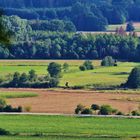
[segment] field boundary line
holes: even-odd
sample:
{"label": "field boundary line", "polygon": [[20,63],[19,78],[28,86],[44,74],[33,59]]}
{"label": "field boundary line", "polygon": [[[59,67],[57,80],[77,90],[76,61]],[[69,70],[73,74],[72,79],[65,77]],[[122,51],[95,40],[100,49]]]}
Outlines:
{"label": "field boundary line", "polygon": [[82,117],[94,117],[98,118],[96,117],[101,118],[127,118],[140,119],[140,116],[123,116],[119,115],[121,116],[117,115],[83,115],[69,114],[54,113],[7,113],[4,112],[0,113],[0,115],[27,115],[42,116],[67,116]]}

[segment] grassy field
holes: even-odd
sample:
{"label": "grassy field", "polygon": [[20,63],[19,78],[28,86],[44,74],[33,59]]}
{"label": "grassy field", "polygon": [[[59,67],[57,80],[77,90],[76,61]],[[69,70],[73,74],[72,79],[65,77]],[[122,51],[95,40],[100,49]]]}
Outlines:
{"label": "grassy field", "polygon": [[25,72],[27,73],[29,70],[34,69],[38,75],[46,75],[47,73],[47,66],[49,62],[55,61],[61,64],[64,64],[66,61],[70,66],[68,72],[64,73],[63,71],[63,77],[62,77],[60,82],[60,86],[65,86],[65,84],[68,80],[70,86],[93,86],[93,85],[97,87],[98,86],[102,87],[111,86],[115,86],[125,82],[126,81],[129,74],[133,67],[138,66],[140,65],[140,63],[123,62],[119,62],[118,65],[118,67],[100,67],[100,61],[93,61],[93,63],[95,67],[95,69],[90,71],[85,71],[83,72],[79,70],[79,66],[84,62],[81,60],[62,60],[40,61],[37,60],[33,61],[0,61],[0,76],[3,77],[4,77],[5,75],[12,74],[16,71],[19,71],[20,73]]}
{"label": "grassy field", "polygon": [[[82,140],[86,139],[91,140],[95,138],[94,140],[98,139],[102,137],[104,138],[107,137],[107,139],[111,138],[111,140],[113,140],[113,138],[120,138],[127,139],[133,137],[140,138],[140,124],[139,126],[140,120],[138,119],[127,119],[107,118],[93,118],[89,117],[85,118],[79,117],[74,117],[54,116],[35,116],[29,115],[31,116],[23,115],[16,115],[12,116],[8,115],[1,115],[0,118],[0,127],[9,131],[13,134],[17,134],[19,135],[17,138],[21,135],[27,135],[31,136],[36,135],[43,135],[44,137],[40,138],[38,136],[38,139],[45,139],[44,136],[48,137],[46,139],[51,140],[49,139],[56,140],[54,139],[61,140],[65,139],[76,140]],[[6,137],[0,137],[0,139],[5,139],[7,140],[11,138]],[[31,140],[35,138],[36,137],[29,137],[29,140],[31,139]],[[27,139],[24,137],[20,137],[20,139]],[[104,140],[106,139],[102,139],[100,140]]]}
{"label": "grassy field", "polygon": [[35,97],[39,95],[37,93],[25,92],[16,92],[10,91],[6,92],[0,91],[0,98],[22,98],[31,97]]}
{"label": "grassy field", "polygon": [[[58,137],[59,136],[54,137],[56,136],[41,137],[36,137],[32,136],[32,137],[27,136],[29,137],[25,136],[14,136],[12,137],[0,137],[0,140],[85,140],[85,138],[83,137],[75,138],[77,137],[72,138],[68,137],[62,137],[64,136]],[[86,137],[86,140],[139,140],[137,139],[128,139],[114,138],[90,138]]]}

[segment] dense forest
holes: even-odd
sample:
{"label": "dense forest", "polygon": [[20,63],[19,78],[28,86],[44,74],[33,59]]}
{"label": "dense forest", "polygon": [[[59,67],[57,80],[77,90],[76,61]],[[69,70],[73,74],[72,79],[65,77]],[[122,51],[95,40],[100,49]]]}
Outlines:
{"label": "dense forest", "polygon": [[77,30],[82,31],[102,31],[106,30],[107,25],[110,24],[118,24],[123,23],[127,21],[140,21],[140,15],[136,13],[140,13],[140,0],[87,0],[0,0],[0,7],[4,8],[5,14],[8,15],[17,15],[22,18],[26,19],[43,20],[52,20],[56,19],[63,20],[71,21],[75,26]]}
{"label": "dense forest", "polygon": [[40,0],[39,2],[34,0],[15,0],[5,0],[0,0],[0,4],[4,9],[4,10],[7,15],[3,16],[2,20],[2,24],[9,30],[13,33],[12,43],[9,48],[1,47],[0,50],[0,58],[21,59],[101,59],[107,56],[111,56],[116,59],[121,59],[131,61],[140,61],[140,40],[136,34],[124,35],[126,34],[117,34],[119,33],[109,35],[105,34],[101,34],[95,35],[91,34],[77,33],[76,30],[84,30],[88,31],[97,30],[95,31],[105,30],[108,24],[113,24],[122,23],[130,20],[139,21],[140,19],[139,14],[135,14],[140,11],[140,0],[128,0],[127,2],[123,0],[57,0]]}
{"label": "dense forest", "polygon": [[[111,56],[116,59],[122,59],[132,61],[140,61],[140,39],[134,34],[127,35],[123,34],[117,34],[119,33],[109,35],[105,34],[99,34],[97,35],[80,33],[72,32],[68,32],[66,31],[68,28],[65,28],[66,24],[69,28],[69,30],[74,30],[74,27],[71,22],[67,23],[61,22],[59,20],[49,21],[44,22],[44,25],[40,26],[35,26],[32,28],[33,24],[36,24],[36,22],[22,19],[16,16],[12,16],[8,17],[6,15],[3,19],[3,24],[14,33],[14,37],[11,46],[8,48],[0,47],[0,58],[23,59],[101,59],[107,56]],[[49,28],[48,24],[51,24],[48,22],[53,22],[53,26]]]}

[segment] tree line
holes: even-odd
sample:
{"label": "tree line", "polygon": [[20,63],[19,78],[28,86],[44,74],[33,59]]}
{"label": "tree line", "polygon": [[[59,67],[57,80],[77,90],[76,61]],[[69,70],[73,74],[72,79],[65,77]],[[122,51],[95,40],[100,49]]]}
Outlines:
{"label": "tree line", "polygon": [[35,41],[19,41],[15,43],[12,44],[9,48],[9,49],[0,47],[0,58],[21,59],[101,59],[105,57],[106,56],[111,56],[115,59],[120,59],[130,61],[139,61],[140,59],[140,42],[139,38],[131,36],[124,36],[109,34],[111,35],[103,34],[96,35],[88,34],[82,34],[70,33],[50,32],[33,32],[30,37],[35,39]]}
{"label": "tree line", "polygon": [[102,31],[106,30],[107,25],[110,24],[121,24],[127,21],[140,21],[140,18],[138,13],[140,12],[140,0],[109,0],[71,0],[67,1],[63,0],[40,0],[39,2],[35,0],[19,0],[15,2],[14,0],[1,0],[0,3],[0,7],[3,7],[5,10],[5,14],[9,16],[10,15],[17,15],[22,18],[32,20],[30,19],[49,20],[55,19],[72,21],[78,31]]}
{"label": "tree line", "polygon": [[[122,28],[116,31],[116,34],[89,34],[70,32],[75,29],[71,22],[65,23],[62,21],[57,20],[49,21],[38,21],[40,22],[32,21],[28,21],[20,18],[16,16],[9,16],[11,17],[4,16],[1,22],[8,31],[8,29],[14,34],[12,39],[11,44],[9,48],[5,48],[1,44],[0,51],[0,58],[7,59],[7,58],[12,59],[102,59],[106,56],[111,56],[115,59],[119,59],[131,61],[140,61],[140,40],[135,33],[130,33],[130,35],[126,35],[125,31]],[[69,26],[69,31],[66,31],[64,27]],[[52,27],[47,25],[52,25],[49,23],[53,23]],[[128,25],[131,27],[133,26]]]}

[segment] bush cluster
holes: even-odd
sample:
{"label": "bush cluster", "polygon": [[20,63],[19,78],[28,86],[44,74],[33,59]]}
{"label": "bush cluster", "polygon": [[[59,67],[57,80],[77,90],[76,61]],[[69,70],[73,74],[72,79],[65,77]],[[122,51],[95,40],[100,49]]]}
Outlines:
{"label": "bush cluster", "polygon": [[22,107],[20,106],[16,108],[12,107],[11,105],[7,105],[6,101],[4,99],[0,99],[0,112],[22,112]]}
{"label": "bush cluster", "polygon": [[117,66],[117,64],[114,59],[110,56],[107,56],[102,60],[101,65],[102,66]]}
{"label": "bush cluster", "polygon": [[2,136],[6,135],[10,135],[10,132],[4,129],[0,128],[0,134],[1,136],[4,135]]}
{"label": "bush cluster", "polygon": [[88,60],[86,61],[80,66],[79,67],[80,70],[82,71],[89,70],[93,70],[94,68],[93,64],[91,63],[93,62]]}
{"label": "bush cluster", "polygon": [[104,105],[100,106],[96,104],[92,104],[90,108],[88,108],[80,104],[78,105],[77,106],[75,110],[75,114],[84,114],[84,115],[88,114],[93,115],[91,114],[106,115],[124,115],[124,114],[116,109],[113,108],[109,105]]}

